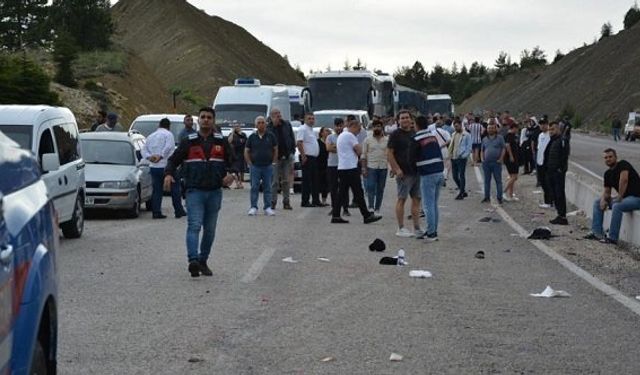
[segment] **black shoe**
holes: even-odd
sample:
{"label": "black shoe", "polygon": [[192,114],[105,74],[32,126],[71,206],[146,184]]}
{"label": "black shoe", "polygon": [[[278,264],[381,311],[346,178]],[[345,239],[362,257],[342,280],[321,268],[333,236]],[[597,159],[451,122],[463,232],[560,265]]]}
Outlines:
{"label": "black shoe", "polygon": [[284,203],[286,204],[283,204],[283,209],[286,210],[292,210],[292,206],[288,203]]}
{"label": "black shoe", "polygon": [[589,233],[589,234],[583,237],[583,239],[590,240],[596,240],[600,241],[602,238],[599,236],[592,232]]}
{"label": "black shoe", "polygon": [[201,261],[203,260],[199,261],[199,266],[201,274],[205,276],[212,276],[213,274],[210,268],[207,266],[206,261]]}
{"label": "black shoe", "polygon": [[459,194],[455,197],[455,200],[461,200],[463,199],[463,195],[461,193]]}
{"label": "black shoe", "polygon": [[462,193],[463,198],[464,198],[468,197],[468,193],[466,191]]}
{"label": "black shoe", "polygon": [[175,218],[178,219],[182,217],[187,216],[187,213],[183,211],[181,212],[179,212],[175,214]]}
{"label": "black shoe", "polygon": [[350,217],[351,215],[349,211],[345,209],[344,211],[343,209],[343,216],[345,216]]}
{"label": "black shoe", "polygon": [[372,214],[364,218],[364,224],[367,224],[372,223],[378,221],[382,219],[382,216],[378,216],[374,214]]}
{"label": "black shoe", "polygon": [[315,205],[310,203],[303,203],[302,202],[301,207],[315,207]]}
{"label": "black shoe", "polygon": [[312,204],[316,207],[328,207],[329,205],[330,204],[319,202],[318,203],[314,203]]}
{"label": "black shoe", "polygon": [[431,234],[427,234],[425,237],[425,241],[429,242],[433,242],[438,241],[438,235],[436,231],[435,233]]}
{"label": "black shoe", "polygon": [[606,237],[602,239],[601,238],[599,242],[606,244],[608,244],[617,245],[618,241],[616,240],[614,240],[608,237]]}
{"label": "black shoe", "polygon": [[559,216],[554,219],[550,220],[550,223],[556,225],[567,225],[569,224],[567,218],[561,217]]}
{"label": "black shoe", "polygon": [[271,203],[271,209],[274,210],[276,209],[276,203]]}
{"label": "black shoe", "polygon": [[490,203],[490,199],[489,198],[485,198],[480,202],[483,203]]}
{"label": "black shoe", "polygon": [[345,224],[350,222],[347,220],[345,220],[340,217],[334,217],[331,219],[331,223],[340,224]]}
{"label": "black shoe", "polygon": [[497,200],[499,204],[503,204],[503,199],[501,198],[499,199],[497,199]]}
{"label": "black shoe", "polygon": [[155,219],[163,219],[167,218],[167,216],[162,214],[153,214],[152,218]]}
{"label": "black shoe", "polygon": [[190,273],[192,278],[193,277],[199,277],[200,275],[200,264],[199,262],[194,260],[195,261],[190,261],[188,266],[188,270]]}

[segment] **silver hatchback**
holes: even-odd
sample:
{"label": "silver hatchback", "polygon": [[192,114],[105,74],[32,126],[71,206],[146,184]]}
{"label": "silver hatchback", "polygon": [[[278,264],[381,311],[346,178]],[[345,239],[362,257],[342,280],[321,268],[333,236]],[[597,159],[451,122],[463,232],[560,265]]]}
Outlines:
{"label": "silver hatchback", "polygon": [[142,201],[149,209],[152,192],[152,183],[149,166],[145,162],[140,160],[140,156],[136,149],[136,144],[141,141],[123,132],[102,132],[98,133],[81,133],[80,142],[86,165],[85,175],[86,185],[85,210],[102,208],[109,209],[126,210],[131,218],[139,216]]}

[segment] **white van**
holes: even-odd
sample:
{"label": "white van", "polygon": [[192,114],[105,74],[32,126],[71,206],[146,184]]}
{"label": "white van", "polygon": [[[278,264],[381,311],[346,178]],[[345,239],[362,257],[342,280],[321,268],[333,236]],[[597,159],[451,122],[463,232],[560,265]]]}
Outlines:
{"label": "white van", "polygon": [[75,117],[69,109],[62,107],[56,107],[41,105],[0,105],[0,131],[18,143],[21,148],[31,150],[37,157],[43,172],[43,179],[47,187],[48,193],[53,201],[63,235],[68,238],[76,238],[81,237],[84,227],[85,164],[82,158],[78,138],[78,129]]}
{"label": "white van", "polygon": [[258,79],[250,78],[240,78],[235,80],[234,86],[226,86],[220,87],[213,103],[213,107],[216,113],[216,125],[221,128],[223,135],[228,136],[232,130],[231,124],[235,122],[240,123],[245,134],[249,135],[255,130],[254,121],[257,116],[263,116],[267,118],[273,108],[279,109],[284,120],[290,121],[291,117],[289,95],[288,90],[286,86],[274,86],[262,85]]}
{"label": "white van", "polygon": [[[184,120],[185,114],[149,114],[138,116],[131,124],[129,130],[129,134],[142,134],[145,138],[158,129],[160,120],[166,117],[170,122],[170,130],[174,137],[176,145],[180,144],[179,135],[184,128]],[[193,116],[194,123],[193,127],[196,131],[199,129],[198,122],[198,115]]]}

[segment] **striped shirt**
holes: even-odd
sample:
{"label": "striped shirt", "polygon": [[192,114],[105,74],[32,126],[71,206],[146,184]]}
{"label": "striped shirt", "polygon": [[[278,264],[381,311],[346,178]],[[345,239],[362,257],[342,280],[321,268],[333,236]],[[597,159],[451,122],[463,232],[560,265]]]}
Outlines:
{"label": "striped shirt", "polygon": [[469,132],[471,135],[472,144],[481,144],[482,142],[482,134],[483,128],[482,124],[474,122],[469,127]]}
{"label": "striped shirt", "polygon": [[425,130],[421,130],[415,134],[414,139],[417,145],[417,160],[416,164],[419,175],[428,175],[438,173],[442,173],[444,170],[444,166],[442,154],[435,131]]}

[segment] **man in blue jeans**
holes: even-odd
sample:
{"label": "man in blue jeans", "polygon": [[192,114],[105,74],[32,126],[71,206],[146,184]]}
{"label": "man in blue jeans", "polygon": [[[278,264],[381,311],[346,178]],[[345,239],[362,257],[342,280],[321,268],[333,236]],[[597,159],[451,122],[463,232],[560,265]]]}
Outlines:
{"label": "man in blue jeans", "polygon": [[[616,151],[613,149],[609,148],[604,151],[604,157],[605,163],[609,168],[604,175],[604,190],[602,196],[598,199],[594,201],[593,210],[593,217],[591,233],[584,237],[587,239],[600,240],[601,242],[609,244],[617,244],[623,213],[640,209],[640,178],[636,170],[627,161],[623,160],[618,161]],[[607,208],[612,209],[611,219],[608,236],[605,237],[603,228],[604,214]],[[611,193],[612,188],[616,190],[618,194],[615,198],[612,198]]]}
{"label": "man in blue jeans", "polygon": [[258,202],[260,185],[262,182],[263,190],[263,206],[266,216],[275,216],[275,212],[272,208],[272,185],[273,167],[278,163],[278,144],[276,136],[271,132],[267,132],[266,121],[263,116],[258,116],[255,120],[255,124],[257,131],[250,135],[245,146],[244,154],[244,158],[250,169],[251,187],[249,216],[256,216],[258,209]]}
{"label": "man in blue jeans", "polygon": [[415,142],[414,146],[416,149],[414,153],[417,157],[416,162],[417,171],[420,177],[421,194],[423,211],[425,212],[426,228],[426,232],[422,235],[417,236],[418,240],[423,238],[428,242],[438,241],[438,236],[437,232],[439,217],[438,207],[439,193],[441,187],[444,183],[444,163],[441,148],[438,140],[437,129],[427,130],[424,123],[419,117],[416,121],[416,128],[417,132],[414,137]]}
{"label": "man in blue jeans", "polygon": [[481,203],[490,203],[490,195],[491,177],[495,180],[497,192],[496,196],[498,203],[502,204],[503,200],[502,179],[502,165],[506,151],[505,141],[503,137],[497,134],[497,127],[494,119],[490,119],[487,128],[487,136],[483,139],[481,149],[481,157],[484,176],[484,198]]}
{"label": "man in blue jeans", "polygon": [[[233,161],[233,152],[229,143],[223,135],[214,131],[215,125],[215,111],[210,107],[203,107],[199,113],[199,122],[200,128],[198,133],[188,135],[186,139],[182,140],[173,154],[169,159],[165,170],[164,189],[168,191],[175,180],[177,167],[182,166],[181,175],[185,181],[188,223],[186,237],[186,241],[188,261],[188,270],[193,278],[201,275],[212,276],[212,272],[207,263],[214,241],[218,215],[222,200],[222,187],[230,185],[234,179],[231,168]],[[199,238],[201,229],[203,232],[202,239],[198,249]]]}
{"label": "man in blue jeans", "polygon": [[453,178],[459,190],[459,194],[454,198],[457,200],[461,200],[468,196],[466,189],[466,168],[467,162],[472,150],[471,135],[465,131],[459,118],[455,118],[453,122],[454,131],[451,142],[449,146],[449,154],[451,157]]}

